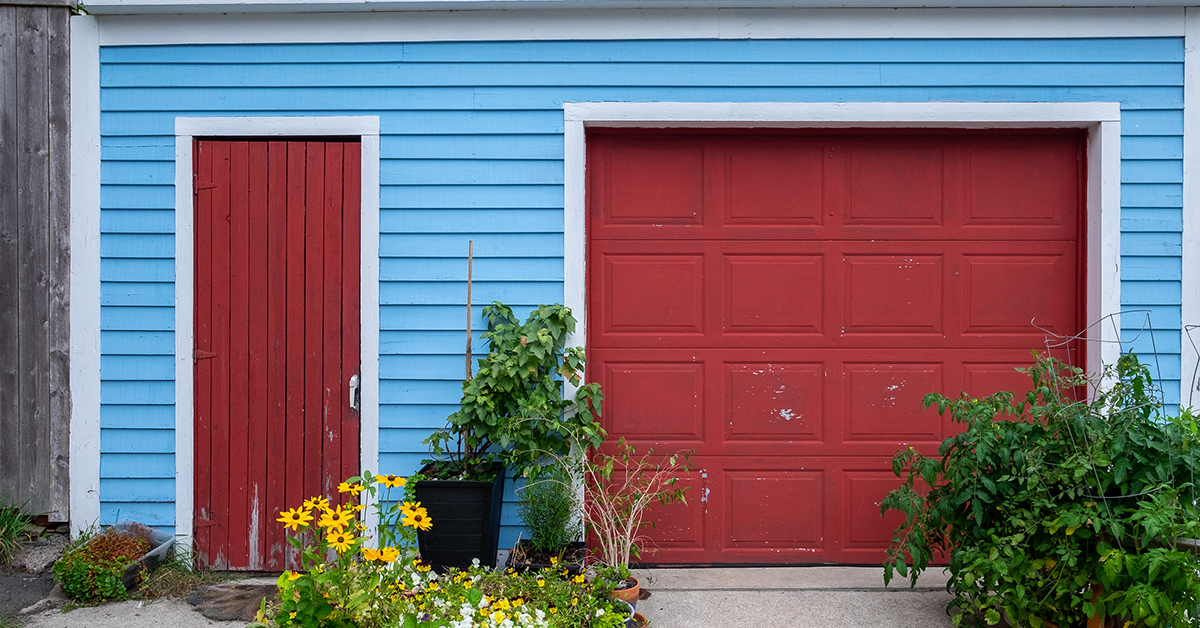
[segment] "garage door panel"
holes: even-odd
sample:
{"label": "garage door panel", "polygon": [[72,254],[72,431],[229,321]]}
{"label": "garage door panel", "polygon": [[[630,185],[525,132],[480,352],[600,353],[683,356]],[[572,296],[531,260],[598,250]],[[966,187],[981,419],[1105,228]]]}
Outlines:
{"label": "garage door panel", "polygon": [[881,503],[888,492],[898,487],[899,481],[890,469],[890,461],[882,460],[872,467],[851,466],[842,471],[847,499],[843,502],[844,517],[849,524],[845,531],[843,551],[852,555],[859,554],[874,558],[882,555],[889,545],[892,533],[905,519],[899,512],[891,511],[884,517],[880,516]]}
{"label": "garage door panel", "polygon": [[804,226],[819,227],[824,225],[823,199],[825,174],[823,142],[811,141],[771,142],[757,141],[737,143],[721,151],[727,165],[722,172],[727,198],[722,223],[727,226]]}
{"label": "garage door panel", "polygon": [[756,363],[725,363],[725,421],[724,440],[783,441],[790,445],[798,441],[824,441],[825,393],[825,365],[821,362],[760,362]]}
{"label": "garage door panel", "polygon": [[1026,368],[1031,365],[1032,359],[1022,361],[1016,360],[1004,362],[966,362],[961,365],[964,387],[974,398],[983,397],[999,391],[1013,392],[1017,401],[1024,400],[1026,393],[1032,389],[1032,382],[1028,375],[1017,371],[1016,368]]}
{"label": "garage door panel", "polygon": [[1075,175],[1077,146],[1053,138],[1034,136],[1018,140],[998,138],[968,143],[964,148],[964,228],[981,231],[1009,231],[1015,229],[1059,232],[1059,238],[1074,238],[1078,225],[1078,210],[1080,202],[1079,182]]}
{"label": "garage door panel", "polygon": [[940,362],[912,362],[908,363],[888,361],[876,363],[847,363],[843,365],[843,377],[845,413],[844,440],[849,441],[874,441],[886,443],[892,449],[896,444],[911,441],[935,441],[941,438],[941,420],[934,410],[921,408],[921,401],[928,392],[947,390],[944,364]]}
{"label": "garage door panel", "polygon": [[1041,336],[1046,331],[1062,335],[1075,334],[1078,329],[1075,280],[1077,254],[1074,246],[1063,245],[1058,251],[1048,253],[966,254],[962,257],[963,333],[970,335],[1000,335]]}
{"label": "garage door panel", "polygon": [[704,334],[705,290],[704,256],[696,254],[654,255],[626,255],[612,254],[603,256],[604,272],[607,280],[608,292],[605,296],[606,331],[612,333],[639,333],[700,335]]}
{"label": "garage door panel", "polygon": [[824,508],[826,479],[824,470],[789,471],[770,469],[745,469],[725,471],[722,495],[725,506],[726,529],[725,548],[777,550],[803,548],[823,550],[826,538]]}
{"label": "garage door panel", "polygon": [[720,287],[724,300],[724,334],[800,334],[818,336],[822,334],[826,294],[824,259],[823,255],[762,255],[724,254],[724,284]]}
{"label": "garage door panel", "polygon": [[597,166],[608,170],[607,184],[593,191],[606,197],[605,211],[602,215],[601,225],[651,225],[698,226],[703,224],[704,158],[704,147],[688,143],[655,143],[614,147],[604,153]]}
{"label": "garage door panel", "polygon": [[914,334],[942,336],[944,332],[945,274],[945,260],[943,255],[848,255],[843,259],[845,287],[844,334]]}
{"label": "garage door panel", "polygon": [[603,362],[602,389],[606,392],[601,423],[610,434],[621,435],[632,441],[649,441],[668,440],[682,444],[702,442],[704,438],[705,378],[705,365],[701,362]]}
{"label": "garage door panel", "polygon": [[852,142],[847,145],[846,207],[843,222],[847,227],[864,226],[942,226],[945,222],[944,147],[924,141],[912,141],[901,138],[868,142]]}

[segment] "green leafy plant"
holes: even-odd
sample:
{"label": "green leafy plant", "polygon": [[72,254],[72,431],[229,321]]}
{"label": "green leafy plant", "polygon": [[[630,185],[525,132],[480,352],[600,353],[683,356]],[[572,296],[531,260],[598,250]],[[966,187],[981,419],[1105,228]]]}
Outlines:
{"label": "green leafy plant", "polygon": [[531,535],[530,542],[538,552],[552,554],[561,552],[578,539],[582,531],[582,520],[578,517],[579,499],[568,472],[556,465],[551,472],[528,483],[519,490],[518,514]]}
{"label": "green leafy plant", "polygon": [[28,500],[24,503],[15,505],[0,505],[0,565],[4,565],[9,563],[20,546],[22,537],[26,535],[26,527],[33,522],[33,515],[27,511]]}
{"label": "green leafy plant", "polygon": [[84,533],[69,546],[53,567],[53,576],[66,594],[82,603],[91,604],[110,599],[127,599],[127,591],[122,579],[126,566],[143,556],[149,549],[149,543],[144,539],[109,528],[100,534]]}
{"label": "green leafy plant", "polygon": [[[574,331],[576,322],[569,309],[561,305],[539,305],[522,324],[509,307],[496,301],[482,310],[488,329],[482,336],[489,344],[489,354],[478,361],[478,371],[463,384],[460,409],[448,417],[448,426],[433,432],[425,441],[435,455],[447,459],[428,473],[442,479],[457,477],[474,480],[473,470],[493,473],[493,461],[499,461],[528,477],[536,477],[548,456],[565,455],[581,443],[597,445],[604,441],[604,431],[595,420],[603,398],[598,383],[582,384],[585,359],[583,348],[565,346],[568,335]],[[563,397],[564,384],[578,387],[572,400]]]}
{"label": "green leafy plant", "polygon": [[[885,564],[885,582],[897,573],[915,580],[937,555],[949,559],[949,589],[955,596],[948,609],[956,626],[996,625],[1004,615],[1014,624],[1037,628],[1052,622],[1060,626],[1077,625],[1090,616],[1118,618],[1132,626],[1194,625],[1200,602],[1200,559],[1182,547],[1179,539],[1200,536],[1200,513],[1196,506],[1196,472],[1200,465],[1200,432],[1190,411],[1169,418],[1162,415],[1149,372],[1133,355],[1123,355],[1105,374],[1103,390],[1087,380],[1081,370],[1041,356],[1027,371],[1034,388],[1019,402],[1010,391],[982,398],[950,397],[931,392],[923,401],[962,425],[965,430],[945,440],[934,459],[910,447],[895,454],[892,469],[904,482],[882,501],[881,514],[894,509],[905,516],[896,530]],[[1090,400],[1076,400],[1088,385],[1095,391]]]}

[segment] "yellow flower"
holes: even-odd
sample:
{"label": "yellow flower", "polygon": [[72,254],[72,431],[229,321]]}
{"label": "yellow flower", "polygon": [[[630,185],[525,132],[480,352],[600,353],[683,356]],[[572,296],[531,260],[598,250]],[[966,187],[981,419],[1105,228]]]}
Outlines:
{"label": "yellow flower", "polygon": [[405,514],[401,521],[402,525],[407,527],[411,527],[426,531],[432,528],[432,523],[425,509],[419,508],[414,511],[409,512]]}
{"label": "yellow flower", "polygon": [[348,533],[340,531],[333,531],[326,537],[329,545],[340,553],[348,550],[355,540],[354,536]]}
{"label": "yellow flower", "polygon": [[417,511],[418,509],[422,509],[420,501],[416,502],[404,502],[400,508],[402,514],[406,516],[411,513]]}
{"label": "yellow flower", "polygon": [[380,560],[381,556],[380,552],[374,549],[367,547],[363,547],[360,551],[365,559],[369,561],[373,561]]}
{"label": "yellow flower", "polygon": [[503,622],[506,617],[504,613],[498,610],[491,614],[491,618],[494,622],[499,623]]}
{"label": "yellow flower", "polygon": [[300,527],[307,527],[309,521],[313,519],[312,515],[307,510],[297,509],[296,508],[281,512],[277,521],[284,523],[285,527],[290,527],[294,532]]}
{"label": "yellow flower", "polygon": [[296,572],[288,571],[284,573],[286,573],[289,581],[293,581],[301,577],[302,574]]}
{"label": "yellow flower", "polygon": [[553,566],[557,565],[558,561],[558,557],[557,556],[553,556],[551,557],[550,558],[550,562],[551,566]]}
{"label": "yellow flower", "polygon": [[318,523],[322,527],[330,530],[343,531],[353,520],[353,510],[340,508],[334,509],[326,509],[322,515]]}
{"label": "yellow flower", "polygon": [[404,487],[406,484],[406,478],[400,477],[393,475],[376,475],[376,479],[387,487],[392,488]]}
{"label": "yellow flower", "polygon": [[574,583],[578,584],[582,584],[585,580],[585,576],[581,573],[572,579]]}
{"label": "yellow flower", "polygon": [[537,583],[538,587],[544,587],[545,585],[545,581],[544,577],[539,575],[537,578]]}
{"label": "yellow flower", "polygon": [[558,610],[556,606],[550,606],[548,610],[549,614],[556,614]]}
{"label": "yellow flower", "polygon": [[350,493],[354,496],[356,496],[365,488],[360,484],[356,483],[352,484],[345,482],[339,483],[338,489],[339,493]]}
{"label": "yellow flower", "polygon": [[400,553],[398,549],[394,547],[382,547],[379,553],[379,559],[389,563],[393,562],[398,558]]}
{"label": "yellow flower", "polygon": [[324,510],[328,508],[329,502],[324,496],[316,496],[305,500],[302,504],[302,507],[306,510]]}
{"label": "yellow flower", "polygon": [[351,506],[351,508],[354,512],[360,512],[365,509],[365,505],[361,504]]}

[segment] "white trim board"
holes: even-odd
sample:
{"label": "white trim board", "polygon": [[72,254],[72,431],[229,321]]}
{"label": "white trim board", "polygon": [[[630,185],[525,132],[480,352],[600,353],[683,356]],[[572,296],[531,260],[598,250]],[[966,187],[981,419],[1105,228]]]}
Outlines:
{"label": "white trim board", "polygon": [[[585,189],[586,127],[799,128],[1032,128],[1063,127],[1085,128],[1089,130],[1088,146],[1087,241],[1086,246],[1087,284],[1086,318],[1090,322],[1120,311],[1120,103],[620,103],[564,103],[565,141],[564,298],[580,322],[570,344],[583,345],[586,341],[586,204]],[[1100,373],[1102,364],[1114,364],[1120,352],[1119,331],[1114,325],[1092,325],[1085,333],[1090,344],[1087,357],[1089,372]]]}
{"label": "white trim board", "polygon": [[[208,13],[196,14],[106,15],[101,17],[100,46],[133,45],[380,42],[659,39],[779,39],[1169,37],[1184,36],[1184,8],[1177,7],[1079,9],[1049,8],[1017,9],[587,9],[523,11],[403,11],[363,13]],[[116,13],[127,4],[119,1],[107,6]],[[89,10],[104,12],[100,5],[89,2]]]}
{"label": "white trim board", "polygon": [[100,145],[99,29],[96,18],[85,16],[71,17],[71,161],[70,362],[70,391],[72,408],[69,439],[70,519],[72,535],[78,535],[100,519],[100,334],[101,307],[100,278]]}
{"label": "white trim board", "polygon": [[1189,7],[1186,14],[1184,106],[1183,204],[1182,215],[1182,254],[1181,315],[1183,335],[1181,341],[1181,376],[1180,405],[1184,407],[1200,404],[1200,352],[1192,343],[1200,344],[1200,328],[1192,329],[1189,337],[1187,325],[1200,325],[1200,49],[1200,8]]}
{"label": "white trim board", "polygon": [[[361,140],[361,273],[360,282],[361,330],[360,469],[378,469],[379,439],[379,118],[375,116],[348,116],[344,117],[245,117],[177,118],[175,126],[176,158],[175,188],[176,198],[175,270],[176,274],[175,338],[176,440],[175,445],[176,475],[176,533],[189,541],[193,533],[194,511],[193,475],[194,471],[193,428],[194,424],[193,337],[194,277],[192,167],[192,139],[198,136],[359,136]],[[369,508],[367,526],[374,528],[373,509]]]}

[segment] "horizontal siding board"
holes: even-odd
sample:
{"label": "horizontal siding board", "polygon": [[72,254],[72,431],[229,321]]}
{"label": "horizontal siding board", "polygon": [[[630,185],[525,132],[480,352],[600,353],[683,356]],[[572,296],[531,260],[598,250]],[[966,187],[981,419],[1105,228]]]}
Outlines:
{"label": "horizontal siding board", "polygon": [[1167,256],[1180,257],[1182,249],[1182,238],[1180,233],[1161,233],[1136,232],[1122,234],[1121,245],[1121,256]]}
{"label": "horizontal siding board", "polygon": [[175,236],[164,234],[110,234],[101,239],[101,258],[174,258],[175,252]]}
{"label": "horizontal siding board", "polygon": [[436,160],[445,159],[560,160],[564,158],[563,138],[561,134],[541,134],[475,135],[391,135],[380,138],[380,159],[413,159]]}
{"label": "horizontal siding board", "polygon": [[173,163],[175,156],[175,139],[173,135],[161,135],[157,136],[135,136],[131,137],[117,136],[101,137],[101,146],[105,161],[167,161]]}
{"label": "horizontal siding board", "polygon": [[1121,261],[1121,280],[1134,280],[1163,281],[1168,282],[1181,280],[1182,270],[1182,265],[1179,258],[1165,257],[1135,257],[1125,257]]}
{"label": "horizontal siding board", "polygon": [[[218,63],[236,65],[260,62],[283,62],[313,64],[367,61],[385,63],[430,61],[481,62],[514,61],[572,62],[641,61],[648,58],[665,61],[702,62],[761,62],[792,59],[826,62],[898,61],[911,62],[939,62],[949,58],[960,57],[999,62],[1020,61],[1148,62],[1183,61],[1181,38],[1098,38],[1020,40],[1018,46],[1011,40],[980,39],[888,40],[720,40],[701,47],[688,40],[625,40],[616,45],[565,45],[561,42],[461,42],[306,44],[203,46],[158,46],[153,59],[174,64]],[[100,60],[104,65],[146,64],[146,55],[134,47],[106,47],[101,50]]]}
{"label": "horizontal siding board", "polygon": [[100,491],[105,497],[106,501],[114,502],[147,503],[173,503],[175,499],[175,479],[150,479],[144,478],[134,479],[102,478],[100,482]]}
{"label": "horizontal siding board", "polygon": [[391,184],[452,185],[561,185],[563,181],[563,162],[556,160],[438,160],[426,159],[422,160],[382,160],[380,164],[380,180]]}
{"label": "horizontal siding board", "polygon": [[108,185],[173,184],[175,177],[175,168],[173,159],[169,161],[161,160],[154,161],[146,160],[135,161],[131,160],[116,161],[106,159],[101,162],[101,185]]}
{"label": "horizontal siding board", "polygon": [[173,454],[131,454],[107,452],[101,457],[100,472],[100,478],[173,478],[176,472],[175,465],[175,458]]}
{"label": "horizontal siding board", "polygon": [[101,345],[101,354],[106,355],[174,355],[174,334],[170,332],[124,331],[102,331],[100,335]]}
{"label": "horizontal siding board", "polygon": [[[100,83],[110,97],[138,91],[147,74],[160,76],[159,87],[197,90],[208,87],[264,89],[268,88],[393,87],[469,87],[497,84],[526,87],[620,85],[633,86],[706,86],[769,87],[890,85],[975,86],[1030,86],[1091,85],[1151,86],[1176,85],[1182,83],[1182,62],[1166,62],[1099,64],[1093,62],[1071,63],[972,62],[968,63],[904,63],[872,61],[849,63],[778,60],[771,62],[710,63],[655,61],[536,62],[520,61],[463,63],[442,61],[391,63],[346,62],[334,64],[259,63],[243,65],[233,74],[225,64],[189,64],[186,72],[175,72],[177,64],[153,63],[104,66]],[[120,107],[102,100],[102,107]]]}
{"label": "horizontal siding board", "polygon": [[[1132,351],[1144,356],[1148,356],[1159,355],[1177,355],[1181,340],[1181,332],[1177,329],[1148,328],[1142,333],[1136,333],[1137,330],[1124,330],[1121,337],[1130,343],[1122,346],[1122,351]],[[1125,334],[1131,332],[1129,336]]]}
{"label": "horizontal siding board", "polygon": [[126,210],[108,209],[101,213],[100,222],[100,229],[102,234],[169,234],[174,233],[175,225],[175,215],[173,210],[149,209],[136,209]]}
{"label": "horizontal siding board", "polygon": [[473,241],[475,259],[490,258],[520,258],[547,257],[561,259],[563,254],[563,237],[561,233],[541,234],[523,234],[484,234],[473,236],[466,234],[382,234],[380,238],[380,254],[382,258],[429,258],[464,257],[468,249],[468,242]]}
{"label": "horizontal siding board", "polygon": [[[472,275],[475,281],[483,282],[500,281],[520,281],[534,278],[540,281],[563,281],[563,265],[561,259],[547,258],[495,258],[481,257],[472,264]],[[391,257],[380,260],[380,281],[449,281],[466,282],[468,261],[465,257],[461,259],[447,258],[431,258]]]}
{"label": "horizontal siding board", "polygon": [[1183,112],[1178,109],[1123,111],[1121,115],[1121,131],[1124,137],[1122,147],[1124,152],[1124,142],[1142,138],[1138,136],[1175,136],[1176,140],[1183,132]]}
{"label": "horizontal siding board", "polygon": [[388,380],[380,380],[380,403],[405,405],[410,404],[427,405],[432,404],[436,405],[457,403],[461,398],[461,381]]}
{"label": "horizontal siding board", "polygon": [[100,203],[102,209],[170,209],[174,207],[175,198],[174,185],[105,185],[101,187]]}
{"label": "horizontal siding board", "polygon": [[409,475],[418,471],[421,467],[421,461],[430,457],[428,451],[422,452],[381,452],[379,459],[379,472],[384,474]]}
{"label": "horizontal siding board", "polygon": [[119,355],[102,355],[101,360],[101,381],[173,381],[175,374],[175,356]]}
{"label": "horizontal siding board", "polygon": [[173,259],[144,259],[110,258],[100,260],[100,273],[102,282],[173,282],[175,278],[175,263]]}
{"label": "horizontal siding board", "polygon": [[128,331],[173,331],[175,323],[174,308],[139,306],[135,307],[101,306],[101,331],[111,330]]}
{"label": "horizontal siding board", "polygon": [[175,505],[170,503],[115,502],[102,499],[100,525],[110,525],[120,520],[130,520],[161,529],[175,525]]}
{"label": "horizontal siding board", "polygon": [[[405,316],[399,314],[396,318],[399,324],[409,325],[415,329],[402,331],[390,331],[386,323],[382,325],[383,329],[380,334],[380,354],[385,355],[433,355],[461,353],[465,345],[464,331],[434,331],[416,326]],[[484,348],[480,335],[480,326],[473,325],[473,348]],[[440,326],[446,328],[453,326],[448,322],[443,322]],[[458,309],[461,315],[461,307],[457,308],[448,307],[445,309]],[[389,310],[404,306],[389,306]]]}
{"label": "horizontal siding board", "polygon": [[1182,207],[1182,184],[1132,184],[1122,183],[1121,188],[1121,202],[1123,207]]}
{"label": "horizontal siding board", "polygon": [[449,185],[407,185],[397,181],[381,181],[380,200],[382,208],[412,208],[423,209],[448,208],[562,208],[564,204],[562,185],[493,185],[471,184]]}
{"label": "horizontal siding board", "polygon": [[176,420],[175,413],[173,406],[163,405],[152,406],[140,405],[102,405],[100,411],[100,423],[102,428],[130,429],[135,428],[166,429],[174,429]]}
{"label": "horizontal siding board", "polygon": [[564,213],[560,207],[552,208],[416,209],[385,209],[380,212],[380,230],[385,233],[405,233],[420,234],[443,233],[563,233]]}
{"label": "horizontal siding board", "polygon": [[[441,346],[450,336],[443,335],[442,330],[456,330],[453,335],[461,348],[465,343],[465,285],[461,302],[454,305],[387,305],[381,308],[381,330],[407,330],[425,332],[432,334],[429,340],[430,346]],[[481,311],[483,306],[473,295],[472,328],[478,341],[478,335],[484,328]]]}
{"label": "horizontal siding board", "polygon": [[165,429],[101,429],[101,450],[105,452],[136,453],[174,453],[175,437],[175,430]]}
{"label": "horizontal siding board", "polygon": [[461,352],[457,355],[381,355],[380,360],[380,371],[395,379],[456,381],[461,382],[465,374],[465,359]]}
{"label": "horizontal siding board", "polygon": [[429,448],[421,442],[429,436],[430,430],[417,428],[381,428],[379,438],[381,451],[421,451]]}
{"label": "horizontal siding board", "polygon": [[[541,282],[528,281],[496,282],[475,281],[473,288],[473,298],[482,304],[497,301],[511,305],[535,305],[561,302],[563,293],[562,283],[549,281]],[[391,282],[380,282],[380,305],[405,304],[409,305],[426,304],[445,304],[465,303],[466,283],[436,282]]]}
{"label": "horizontal siding board", "polygon": [[416,428],[431,430],[445,426],[447,417],[459,408],[458,404],[459,398],[450,402],[439,404],[411,404],[407,405],[383,404],[380,408],[380,425],[384,428]]}
{"label": "horizontal siding board", "polygon": [[1176,282],[1168,281],[1143,281],[1123,280],[1121,284],[1122,300],[1128,303],[1132,303],[1148,305],[1177,305],[1181,303],[1181,295]]}
{"label": "horizontal siding board", "polygon": [[[488,134],[508,135],[525,132],[548,133],[562,133],[564,128],[562,109],[531,111],[421,110],[396,109],[398,104],[394,101],[374,111],[381,113],[381,134],[465,134],[469,135]],[[101,117],[101,136],[159,136],[174,132],[174,121],[177,116],[213,115],[222,112],[190,110],[190,104],[188,110],[170,112],[137,110],[129,112],[103,110]],[[306,115],[345,115],[346,111],[339,107],[328,110],[237,110],[237,115],[285,116]]]}
{"label": "horizontal siding board", "polygon": [[1183,169],[1182,162],[1178,160],[1162,159],[1158,160],[1123,160],[1121,166],[1121,183],[1175,183],[1182,184],[1183,178]]}
{"label": "horizontal siding board", "polygon": [[1128,136],[1124,134],[1124,118],[1126,114],[1122,115],[1122,124],[1121,153],[1122,159],[1181,159],[1183,152],[1183,138],[1179,135],[1163,136],[1159,135],[1139,136]]}
{"label": "horizontal siding board", "polygon": [[101,387],[101,404],[132,405],[170,405],[174,403],[175,384],[170,381],[106,381]]}
{"label": "horizontal siding board", "polygon": [[158,282],[105,282],[101,287],[101,305],[130,306],[173,306],[175,297],[174,293],[175,287],[174,283]]}
{"label": "horizontal siding board", "polygon": [[1181,208],[1126,208],[1121,211],[1121,232],[1159,232],[1182,231],[1182,213]]}

